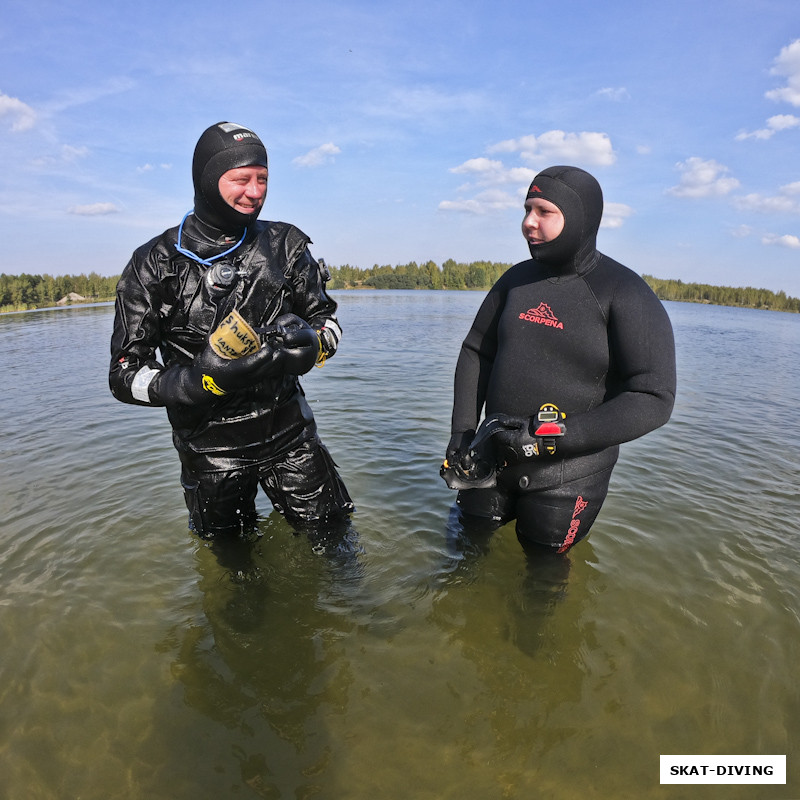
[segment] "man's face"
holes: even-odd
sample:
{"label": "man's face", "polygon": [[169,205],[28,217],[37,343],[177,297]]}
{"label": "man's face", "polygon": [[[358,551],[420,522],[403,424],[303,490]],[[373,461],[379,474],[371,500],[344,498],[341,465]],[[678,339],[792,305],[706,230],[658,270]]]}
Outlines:
{"label": "man's face", "polygon": [[555,204],[542,198],[529,198],[525,204],[525,216],[522,223],[522,229],[523,235],[530,246],[545,243],[553,240],[562,232],[565,222],[563,214]]}
{"label": "man's face", "polygon": [[260,212],[265,200],[267,192],[268,172],[267,168],[262,166],[248,166],[231,169],[224,173],[219,179],[218,188],[220,195],[226,203],[240,213],[257,217]]}

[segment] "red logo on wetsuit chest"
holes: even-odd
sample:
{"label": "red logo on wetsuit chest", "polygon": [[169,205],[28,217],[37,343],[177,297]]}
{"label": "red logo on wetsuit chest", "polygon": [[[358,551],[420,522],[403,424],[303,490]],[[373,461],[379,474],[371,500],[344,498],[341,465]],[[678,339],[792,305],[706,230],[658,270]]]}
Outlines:
{"label": "red logo on wetsuit chest", "polygon": [[538,307],[530,309],[526,312],[519,313],[519,319],[563,330],[564,326],[558,319],[549,306],[545,303],[541,302]]}

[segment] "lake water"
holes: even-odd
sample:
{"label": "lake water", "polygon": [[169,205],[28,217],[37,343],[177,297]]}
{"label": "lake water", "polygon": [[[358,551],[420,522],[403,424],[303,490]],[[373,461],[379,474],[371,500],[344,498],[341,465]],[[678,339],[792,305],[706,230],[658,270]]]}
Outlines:
{"label": "lake water", "polygon": [[[336,292],[345,338],[338,356],[303,380],[322,433],[357,505],[358,554],[337,559],[319,555],[260,499],[260,539],[248,550],[218,555],[188,533],[176,459],[163,410],[120,405],[108,393],[106,373],[113,307],[99,306],[1,316],[0,477],[0,796],[6,800],[217,800],[231,798],[319,798],[323,800],[551,798],[800,798],[800,525],[798,521],[800,474],[800,315],[667,302],[676,333],[680,391],[670,424],[623,449],[607,501],[590,536],[555,567],[526,562],[511,525],[468,547],[448,535],[448,512],[454,498],[437,474],[449,433],[452,375],[461,341],[483,296],[475,292]],[[659,786],[659,754],[786,754],[786,786]]]}

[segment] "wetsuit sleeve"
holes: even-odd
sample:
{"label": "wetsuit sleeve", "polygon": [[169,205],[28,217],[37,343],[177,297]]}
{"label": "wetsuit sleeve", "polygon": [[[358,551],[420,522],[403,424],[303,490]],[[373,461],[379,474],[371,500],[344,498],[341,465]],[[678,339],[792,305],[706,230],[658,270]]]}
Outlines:
{"label": "wetsuit sleeve", "polygon": [[498,322],[504,306],[506,297],[505,283],[502,278],[489,292],[480,307],[471,328],[463,342],[457,362],[454,380],[454,397],[451,432],[453,434],[476,430],[485,401],[487,388],[497,349],[497,336]]}
{"label": "wetsuit sleeve", "polygon": [[325,357],[329,358],[335,354],[342,336],[342,331],[336,315],[337,303],[327,294],[326,285],[329,275],[326,268],[316,261],[306,246],[296,261],[291,277],[294,291],[294,303],[293,312],[309,323],[319,335]]}
{"label": "wetsuit sleeve", "polygon": [[139,405],[162,405],[159,401],[154,402],[148,389],[164,367],[156,358],[156,351],[160,343],[159,306],[156,278],[149,266],[149,259],[144,248],[135,253],[125,268],[117,285],[115,317],[111,343],[111,360],[109,372],[109,386],[114,397],[122,402]]}
{"label": "wetsuit sleeve", "polygon": [[637,438],[665,424],[671,415],[676,391],[675,347],[671,323],[664,307],[647,285],[637,275],[635,280],[624,281],[617,289],[609,309],[608,336],[612,369],[615,377],[606,400],[593,410],[569,416],[566,421],[567,433],[558,447],[561,455],[576,455],[620,444]]}

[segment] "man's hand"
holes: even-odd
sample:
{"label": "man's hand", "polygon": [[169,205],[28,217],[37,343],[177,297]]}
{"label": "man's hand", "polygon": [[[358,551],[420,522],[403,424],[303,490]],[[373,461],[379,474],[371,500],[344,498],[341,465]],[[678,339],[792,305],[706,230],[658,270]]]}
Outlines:
{"label": "man's hand", "polygon": [[182,404],[187,405],[208,403],[232,391],[254,385],[280,371],[283,352],[264,343],[255,353],[236,359],[221,358],[210,344],[194,359],[192,365],[174,365],[160,372],[150,384],[149,393],[154,401],[167,406]]}
{"label": "man's hand", "polygon": [[[562,420],[565,416],[550,404],[545,404],[535,418],[531,418],[497,414],[486,420],[498,429],[495,434],[496,449],[501,458],[510,463],[514,463],[542,456],[554,456],[557,448],[556,441],[566,433],[566,428]],[[549,410],[543,413],[546,405]],[[553,408],[555,412],[548,411]]]}
{"label": "man's hand", "polygon": [[253,354],[234,359],[221,358],[210,344],[195,359],[191,368],[194,373],[195,380],[199,379],[203,391],[221,395],[259,383],[279,370],[283,357],[280,350],[264,344]]}
{"label": "man's hand", "polygon": [[282,332],[279,338],[279,348],[281,355],[281,367],[283,372],[294,375],[302,375],[308,372],[315,364],[320,354],[321,345],[319,335],[306,321],[293,314],[284,314],[276,319],[275,323]]}
{"label": "man's hand", "polygon": [[446,449],[445,466],[453,467],[457,466],[463,468],[466,472],[471,466],[471,458],[469,455],[469,447],[475,436],[475,430],[468,430],[466,431],[453,433]]}

